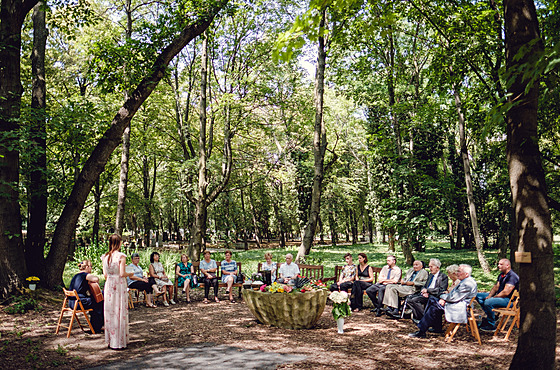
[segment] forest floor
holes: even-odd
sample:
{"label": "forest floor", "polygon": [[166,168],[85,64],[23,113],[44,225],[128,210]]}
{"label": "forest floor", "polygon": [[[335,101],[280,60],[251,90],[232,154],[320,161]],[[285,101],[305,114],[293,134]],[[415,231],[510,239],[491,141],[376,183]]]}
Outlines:
{"label": "forest floor", "polygon": [[[168,307],[160,306],[156,308],[138,307],[129,311],[130,343],[126,350],[116,351],[108,349],[103,335],[94,335],[82,332],[76,324],[69,339],[65,332],[54,335],[62,301],[60,293],[40,291],[39,296],[43,309],[22,314],[10,315],[4,312],[4,306],[0,306],[0,369],[60,368],[68,369],[93,367],[205,343],[284,354],[305,356],[304,360],[280,365],[279,368],[307,369],[326,368],[356,369],[377,368],[405,369],[428,368],[470,368],[507,369],[516,349],[517,333],[515,328],[509,343],[494,337],[490,334],[481,332],[483,345],[478,345],[462,327],[452,343],[446,343],[442,335],[428,333],[428,339],[409,338],[407,334],[417,329],[410,320],[390,320],[383,316],[378,318],[366,309],[346,319],[344,335],[337,334],[336,325],[330,312],[331,306],[326,307],[314,330],[290,330],[266,326],[258,323],[242,300],[232,303],[224,299],[219,303],[202,304],[202,291],[196,290],[192,304],[186,304],[181,294],[179,304]],[[478,307],[477,314],[483,313]]]}

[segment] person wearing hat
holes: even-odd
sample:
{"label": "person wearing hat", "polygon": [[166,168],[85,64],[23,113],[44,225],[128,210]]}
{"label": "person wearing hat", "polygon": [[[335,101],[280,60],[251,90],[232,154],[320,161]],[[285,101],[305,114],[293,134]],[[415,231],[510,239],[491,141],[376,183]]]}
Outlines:
{"label": "person wearing hat", "polygon": [[145,291],[147,295],[146,298],[147,301],[146,306],[149,307],[157,307],[152,301],[152,294],[155,293],[156,295],[160,293],[158,289],[154,277],[145,277],[142,269],[139,265],[140,257],[138,253],[132,253],[132,263],[127,266],[130,268],[132,268],[133,276],[127,277],[128,289],[136,289],[139,291]]}

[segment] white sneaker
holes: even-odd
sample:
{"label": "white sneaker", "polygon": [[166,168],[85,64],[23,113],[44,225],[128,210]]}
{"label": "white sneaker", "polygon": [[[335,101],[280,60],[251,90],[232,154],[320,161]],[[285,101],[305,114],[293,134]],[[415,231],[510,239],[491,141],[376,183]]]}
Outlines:
{"label": "white sneaker", "polygon": [[171,298],[170,303],[174,305],[175,304],[177,303],[172,299]]}
{"label": "white sneaker", "polygon": [[170,304],[166,301],[164,301],[163,304],[164,306],[168,307],[169,305]]}

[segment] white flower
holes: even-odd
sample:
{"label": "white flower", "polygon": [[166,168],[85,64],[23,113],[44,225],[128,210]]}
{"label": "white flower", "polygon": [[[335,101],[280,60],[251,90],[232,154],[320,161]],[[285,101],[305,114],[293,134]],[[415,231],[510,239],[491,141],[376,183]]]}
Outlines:
{"label": "white flower", "polygon": [[332,291],[334,292],[330,293],[329,298],[330,299],[335,303],[341,304],[342,303],[348,303],[349,298],[348,297],[348,293],[344,291],[338,292],[340,291]]}

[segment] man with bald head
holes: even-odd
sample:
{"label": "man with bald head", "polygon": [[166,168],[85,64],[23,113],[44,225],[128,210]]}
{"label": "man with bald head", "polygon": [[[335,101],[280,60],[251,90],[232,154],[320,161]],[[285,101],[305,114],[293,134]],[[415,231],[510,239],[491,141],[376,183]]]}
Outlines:
{"label": "man with bald head", "polygon": [[483,319],[480,328],[483,331],[495,331],[496,327],[496,320],[493,308],[501,308],[506,307],[514,290],[519,289],[519,277],[511,268],[511,262],[507,259],[501,259],[498,263],[498,269],[500,273],[495,284],[489,293],[482,292],[477,294],[476,299],[486,313],[487,317]]}
{"label": "man with bald head", "polygon": [[405,297],[421,290],[428,278],[428,274],[424,267],[423,261],[418,260],[413,262],[413,267],[409,269],[404,278],[402,278],[399,284],[392,284],[387,286],[383,300],[383,302],[388,308],[386,313],[389,318],[399,318],[399,312],[398,308],[399,304],[399,297]]}

